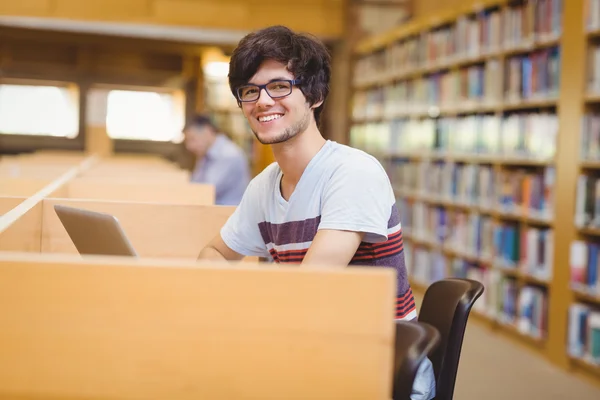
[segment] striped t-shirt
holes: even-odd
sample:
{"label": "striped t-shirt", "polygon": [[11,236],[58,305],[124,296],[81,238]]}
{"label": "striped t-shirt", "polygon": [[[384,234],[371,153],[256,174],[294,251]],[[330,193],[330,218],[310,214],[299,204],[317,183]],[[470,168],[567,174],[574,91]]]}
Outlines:
{"label": "striped t-shirt", "polygon": [[401,225],[393,191],[388,176],[379,162],[373,157],[362,151],[328,140],[321,150],[310,161],[288,202],[281,195],[280,186],[282,172],[277,163],[273,163],[251,181],[240,204],[221,230],[222,239],[231,249],[243,255],[266,257],[277,263],[301,263],[319,228],[364,232],[363,240],[349,265],[389,267],[396,269],[397,281],[396,319],[411,320],[417,318],[413,294],[407,279]]}

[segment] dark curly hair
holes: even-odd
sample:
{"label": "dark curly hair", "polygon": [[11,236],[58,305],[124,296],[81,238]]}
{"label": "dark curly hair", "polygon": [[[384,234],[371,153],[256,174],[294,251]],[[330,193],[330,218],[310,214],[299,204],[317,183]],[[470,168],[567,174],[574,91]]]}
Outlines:
{"label": "dark curly hair", "polygon": [[298,34],[284,26],[277,25],[262,29],[247,35],[239,42],[231,57],[228,76],[230,89],[237,100],[236,91],[238,87],[248,83],[249,79],[254,75],[263,61],[268,60],[274,60],[287,65],[287,69],[293,74],[295,79],[301,79],[299,86],[311,106],[322,100],[324,102],[314,110],[315,122],[319,123],[324,104],[329,92],[330,70],[331,57],[325,45],[318,39],[307,34]]}

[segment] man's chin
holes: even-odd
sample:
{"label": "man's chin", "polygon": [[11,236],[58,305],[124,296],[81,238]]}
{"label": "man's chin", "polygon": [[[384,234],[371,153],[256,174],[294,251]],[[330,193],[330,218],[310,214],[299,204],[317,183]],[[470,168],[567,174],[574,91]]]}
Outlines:
{"label": "man's chin", "polygon": [[255,136],[260,143],[266,145],[270,145],[275,144],[282,143],[286,141],[291,137],[284,132],[285,133],[271,134],[261,134],[254,132]]}

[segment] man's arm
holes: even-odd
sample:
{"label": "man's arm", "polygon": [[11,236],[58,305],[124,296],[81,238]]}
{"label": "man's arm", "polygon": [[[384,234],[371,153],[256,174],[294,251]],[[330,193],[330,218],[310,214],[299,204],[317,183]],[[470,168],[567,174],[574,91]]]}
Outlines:
{"label": "man's arm", "polygon": [[200,253],[197,260],[213,260],[220,261],[224,260],[231,261],[237,261],[241,260],[244,256],[236,252],[228,247],[223,240],[220,234],[218,234],[212,239],[210,243],[205,246]]}
{"label": "man's arm", "polygon": [[245,256],[268,256],[268,252],[265,245],[259,226],[260,222],[264,220],[264,213],[261,207],[261,198],[266,192],[264,188],[263,175],[259,174],[260,175],[249,183],[240,203],[235,209],[218,233],[202,250],[197,258],[200,260],[218,260],[239,261]]}
{"label": "man's arm", "polygon": [[317,232],[303,260],[302,265],[308,265],[313,264],[339,266],[347,266],[350,262],[357,250],[364,236],[364,232],[358,232],[327,229],[322,229]]}
{"label": "man's arm", "polygon": [[387,240],[392,207],[395,200],[389,179],[383,168],[376,160],[361,156],[357,156],[354,160],[345,160],[343,165],[336,169],[335,173],[331,176],[323,193],[322,198],[321,218],[318,231],[304,259],[308,263],[324,263],[330,265],[348,265],[362,242],[373,243],[380,243]]}

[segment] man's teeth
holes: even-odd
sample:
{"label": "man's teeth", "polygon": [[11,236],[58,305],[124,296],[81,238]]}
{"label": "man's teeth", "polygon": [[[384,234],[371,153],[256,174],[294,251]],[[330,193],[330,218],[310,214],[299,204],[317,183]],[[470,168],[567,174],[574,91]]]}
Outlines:
{"label": "man's teeth", "polygon": [[259,121],[262,122],[266,122],[281,118],[283,116],[280,114],[274,114],[276,115],[271,115],[267,116],[259,117]]}

